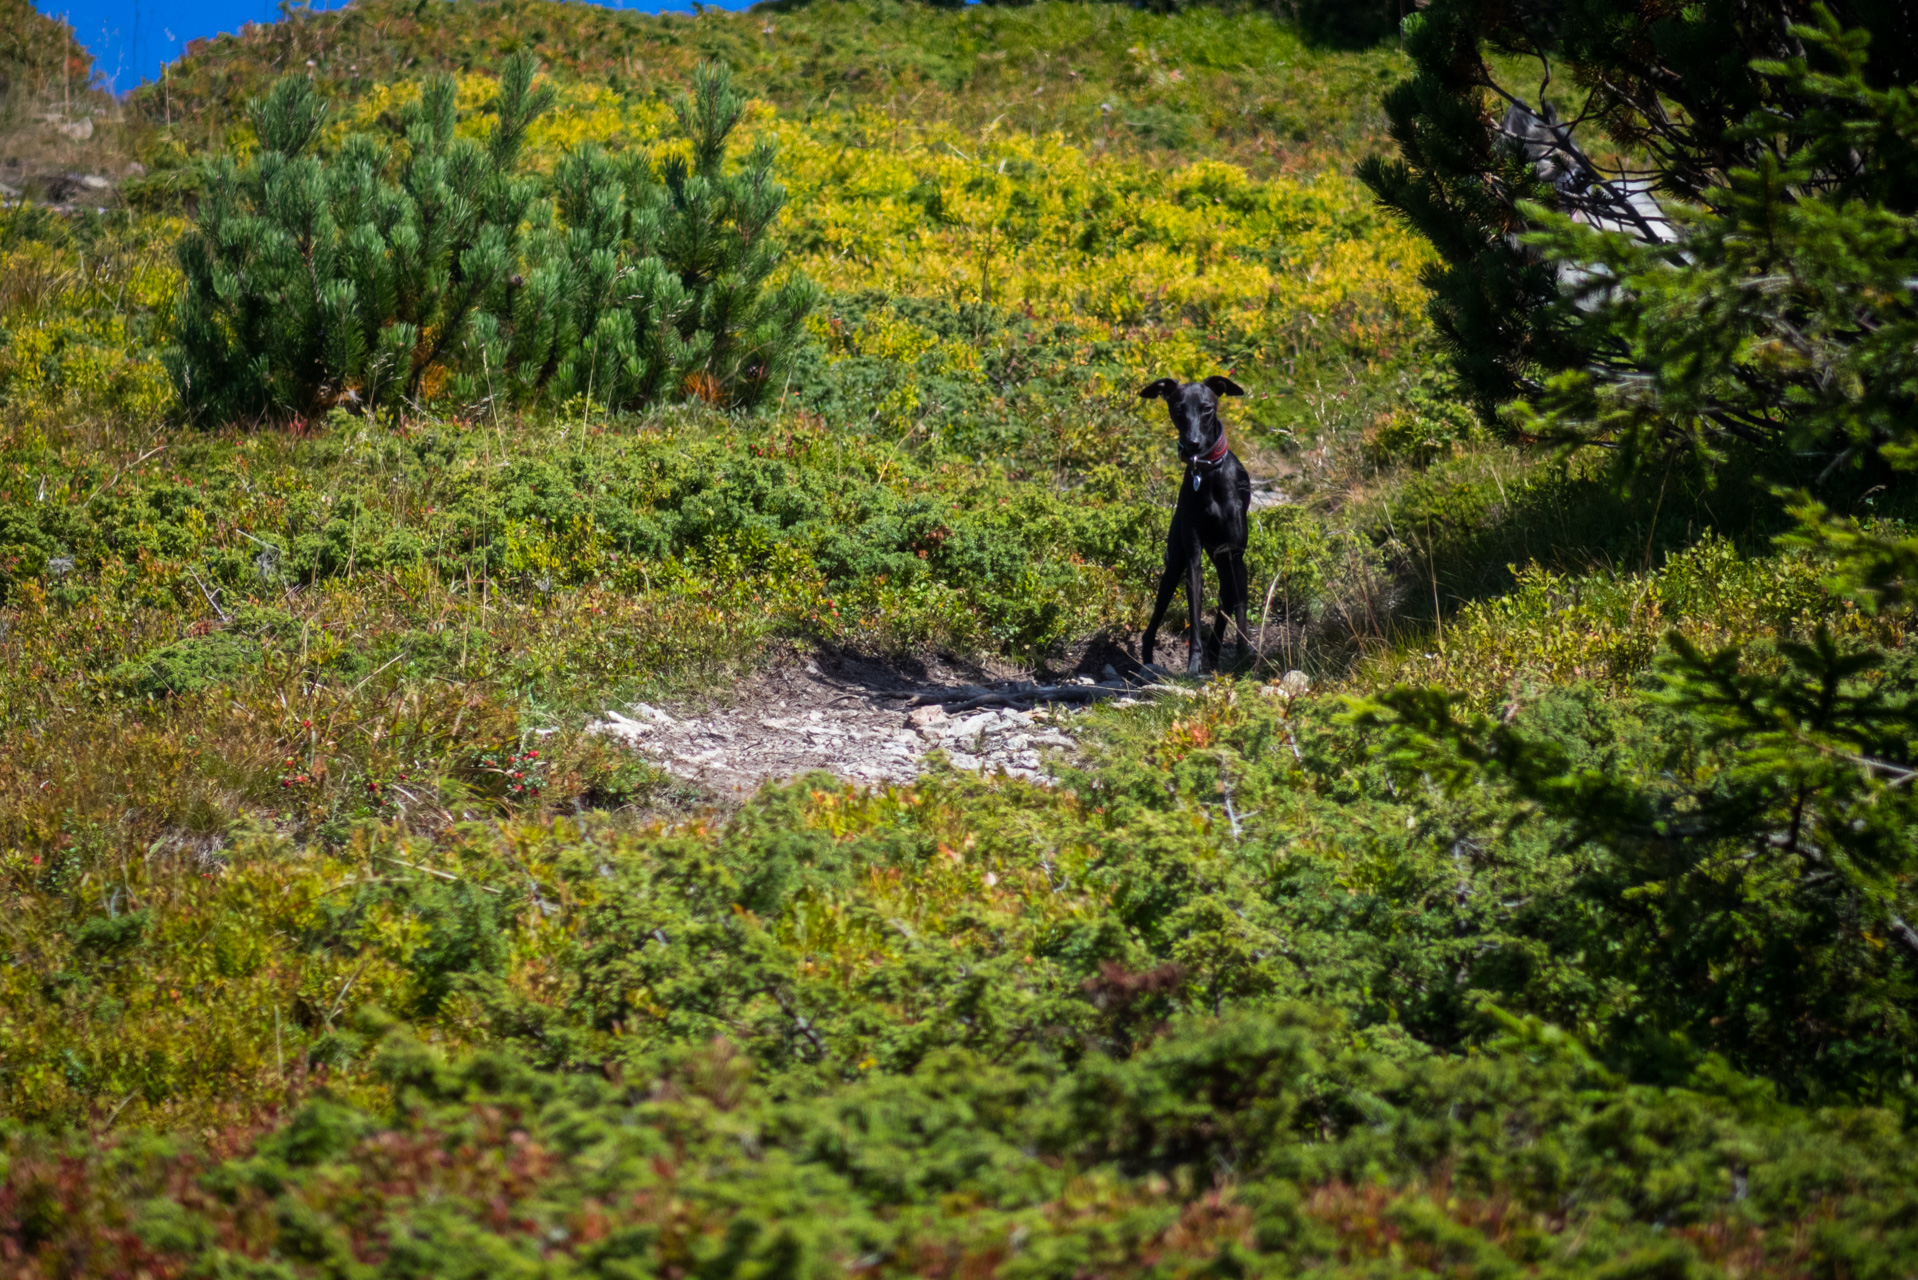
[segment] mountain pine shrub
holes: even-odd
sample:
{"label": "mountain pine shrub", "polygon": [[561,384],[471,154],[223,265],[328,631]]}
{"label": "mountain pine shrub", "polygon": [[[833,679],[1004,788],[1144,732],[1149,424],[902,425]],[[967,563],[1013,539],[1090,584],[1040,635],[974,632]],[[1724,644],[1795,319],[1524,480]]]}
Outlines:
{"label": "mountain pine shrub", "polygon": [[475,326],[494,367],[513,369],[520,395],[537,394],[544,384],[561,395],[583,395],[614,407],[634,407],[681,391],[723,405],[753,405],[787,364],[801,322],[817,300],[812,283],[797,273],[773,282],[783,254],[772,228],[784,204],[785,189],[772,178],[777,147],[761,136],[738,166],[726,165],[726,145],[746,106],[725,66],[703,65],[695,71],[693,92],[672,104],[687,150],[666,150],[655,173],[645,156],[612,157],[590,144],[570,153],[560,164],[554,187],[561,221],[541,246],[541,266],[528,273],[510,328],[488,313]]}
{"label": "mountain pine shrub", "polygon": [[589,145],[564,157],[551,183],[527,171],[521,155],[528,128],[553,100],[549,86],[534,86],[534,59],[522,53],[506,61],[484,140],[462,135],[453,78],[435,77],[397,120],[396,136],[352,133],[330,157],[319,154],[326,105],[302,76],[282,78],[253,110],[260,151],[242,163],[226,156],[210,166],[196,227],[178,250],[186,280],[169,367],[189,416],[205,424],[309,414],[343,402],[375,408],[447,395],[470,406],[583,395],[619,410],[682,394],[726,405],[752,404],[780,369],[814,293],[802,276],[770,284],[782,256],[772,229],[785,195],[772,176],[775,148],[763,139],[729,172],[725,147],[745,108],[725,67],[700,67],[693,92],[674,105],[687,148],[667,148],[656,177],[645,155],[611,158]]}

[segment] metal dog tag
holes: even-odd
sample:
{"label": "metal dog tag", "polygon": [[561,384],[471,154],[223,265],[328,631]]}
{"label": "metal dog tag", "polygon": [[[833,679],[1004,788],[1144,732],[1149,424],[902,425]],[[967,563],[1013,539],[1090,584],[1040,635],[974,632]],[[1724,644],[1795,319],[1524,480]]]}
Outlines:
{"label": "metal dog tag", "polygon": [[1192,487],[1195,492],[1199,490],[1200,486],[1201,478],[1199,474],[1195,472],[1192,477]]}

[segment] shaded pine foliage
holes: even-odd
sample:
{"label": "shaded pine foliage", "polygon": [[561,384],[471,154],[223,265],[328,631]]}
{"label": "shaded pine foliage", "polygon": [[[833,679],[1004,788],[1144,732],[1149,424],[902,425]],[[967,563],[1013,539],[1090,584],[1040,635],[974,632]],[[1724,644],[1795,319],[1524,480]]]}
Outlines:
{"label": "shaded pine foliage", "polygon": [[[1898,443],[1914,408],[1908,363],[1913,212],[1918,212],[1918,183],[1907,82],[1918,66],[1911,19],[1899,6],[1759,4],[1483,6],[1471,0],[1438,0],[1406,28],[1418,72],[1386,99],[1403,157],[1364,165],[1364,180],[1430,238],[1446,261],[1430,273],[1434,316],[1458,371],[1484,409],[1521,397],[1539,412],[1518,413],[1521,435],[1618,446],[1628,460],[1662,457],[1675,448],[1718,459],[1728,450],[1756,451],[1774,473],[1823,482],[1853,471],[1883,479],[1883,450]],[[1584,160],[1575,183],[1646,186],[1678,221],[1680,243],[1661,245],[1588,225],[1494,123],[1511,102],[1539,112],[1563,107],[1559,142]],[[1542,71],[1535,98],[1495,73],[1493,54],[1521,54]]]}
{"label": "shaded pine foliage", "polygon": [[1639,751],[1609,758],[1583,758],[1549,727],[1475,713],[1441,690],[1400,688],[1360,707],[1360,723],[1384,730],[1388,754],[1403,777],[1437,784],[1451,797],[1472,795],[1491,824],[1546,823],[1573,870],[1564,885],[1578,904],[1541,937],[1555,953],[1578,955],[1594,988],[1619,993],[1577,1011],[1602,1026],[1608,1054],[1642,1077],[1703,1047],[1772,1078],[1800,1096],[1828,1099],[1908,1095],[1918,1077],[1918,936],[1907,920],[1918,915],[1911,837],[1918,820],[1909,786],[1918,757],[1918,684],[1908,657],[1859,646],[1844,650],[1822,631],[1811,643],[1782,643],[1775,654],[1701,650],[1673,632],[1658,692],[1639,704],[1651,733]]}

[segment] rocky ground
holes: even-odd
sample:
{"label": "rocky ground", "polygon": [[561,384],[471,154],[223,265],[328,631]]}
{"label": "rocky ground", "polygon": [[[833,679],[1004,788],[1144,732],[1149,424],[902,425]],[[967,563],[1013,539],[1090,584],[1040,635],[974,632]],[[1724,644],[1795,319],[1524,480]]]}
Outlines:
{"label": "rocky ground", "polygon": [[1044,782],[1047,761],[1075,751],[1074,723],[1079,712],[1099,699],[1134,700],[1148,696],[1156,678],[1136,672],[1128,682],[1108,663],[1095,675],[1077,674],[1042,683],[972,672],[970,681],[942,669],[908,671],[829,659],[805,659],[769,672],[737,689],[722,704],[668,709],[644,703],[609,709],[594,730],[620,740],[662,769],[723,797],[744,798],[764,782],[820,769],[859,783],[905,782],[926,770],[935,751],[956,768]]}
{"label": "rocky ground", "polygon": [[[786,661],[735,687],[723,702],[665,708],[641,702],[611,709],[590,730],[623,742],[652,764],[722,800],[742,800],[765,782],[822,770],[863,785],[906,782],[933,766],[936,752],[953,768],[1046,783],[1049,763],[1074,755],[1081,714],[1098,701],[1126,705],[1154,698],[1191,696],[1192,685],[1167,683],[1162,672],[1141,667],[1120,649],[1094,647],[1082,654],[1076,671],[1036,681],[980,670],[959,671],[915,664],[911,669],[823,655]],[[1310,682],[1295,670],[1260,691],[1289,699],[1306,693]]]}
{"label": "rocky ground", "polygon": [[58,215],[105,211],[122,205],[122,187],[145,178],[146,168],[132,158],[123,115],[106,95],[87,90],[63,107],[59,101],[29,103],[8,96],[0,76],[0,209],[26,203],[37,204]]}

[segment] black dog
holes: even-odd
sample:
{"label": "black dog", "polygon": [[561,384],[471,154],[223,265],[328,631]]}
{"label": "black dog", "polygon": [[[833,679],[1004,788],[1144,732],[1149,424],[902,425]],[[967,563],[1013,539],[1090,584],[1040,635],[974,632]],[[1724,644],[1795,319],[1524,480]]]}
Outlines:
{"label": "black dog", "polygon": [[1243,396],[1243,390],[1228,378],[1216,375],[1197,383],[1182,383],[1163,377],[1142,389],[1141,398],[1164,398],[1179,434],[1179,454],[1187,465],[1167,541],[1165,567],[1142,648],[1144,664],[1152,665],[1157,632],[1180,580],[1185,581],[1191,624],[1187,672],[1200,673],[1204,599],[1203,554],[1211,556],[1221,581],[1218,627],[1205,641],[1205,660],[1216,666],[1228,618],[1236,623],[1240,656],[1251,650],[1246,618],[1247,589],[1244,555],[1247,544],[1251,486],[1250,476],[1230,451],[1218,413],[1218,396]]}

